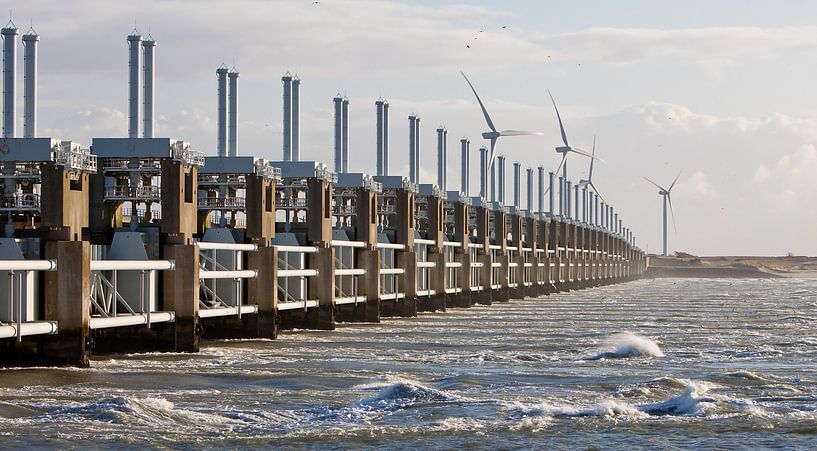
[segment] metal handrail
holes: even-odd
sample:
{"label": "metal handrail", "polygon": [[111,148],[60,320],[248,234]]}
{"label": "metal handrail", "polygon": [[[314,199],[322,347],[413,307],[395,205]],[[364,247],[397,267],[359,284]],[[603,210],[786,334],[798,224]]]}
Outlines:
{"label": "metal handrail", "polygon": [[201,209],[224,208],[235,209],[246,209],[246,199],[242,197],[228,197],[224,198],[204,197],[198,197],[198,208]]}
{"label": "metal handrail", "polygon": [[161,187],[157,186],[134,186],[136,187],[121,185],[115,185],[111,186],[105,186],[104,195],[107,198],[151,198],[160,199],[161,195]]}

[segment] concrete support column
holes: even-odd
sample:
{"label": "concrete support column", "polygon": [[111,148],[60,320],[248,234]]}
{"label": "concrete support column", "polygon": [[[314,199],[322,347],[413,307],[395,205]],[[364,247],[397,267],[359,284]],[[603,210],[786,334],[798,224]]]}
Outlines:
{"label": "concrete support column", "polygon": [[335,330],[334,304],[335,284],[335,249],[331,247],[327,246],[318,248],[318,252],[313,254],[308,254],[308,267],[318,269],[318,277],[311,277],[308,281],[308,293],[315,293],[319,304],[316,317],[311,319],[312,327],[319,330]]}
{"label": "concrete support column", "polygon": [[458,297],[455,297],[455,302],[453,306],[465,308],[470,308],[473,304],[470,286],[471,260],[468,250],[459,247],[455,249],[455,261],[461,263],[461,267],[457,270],[458,280],[458,287],[461,291]]}
{"label": "concrete support column", "polygon": [[516,295],[515,299],[524,299],[529,293],[529,289],[525,285],[525,272],[528,270],[525,266],[525,259],[520,252],[516,259],[517,266],[516,279],[517,286]]}
{"label": "concrete support column", "polygon": [[493,300],[501,302],[507,302],[510,300],[509,273],[509,265],[510,259],[506,251],[502,251],[498,257],[498,262],[501,264],[500,269],[500,276],[498,281],[499,289],[494,293]]}
{"label": "concrete support column", "polygon": [[399,282],[399,286],[405,294],[405,298],[392,301],[390,305],[385,304],[381,304],[381,316],[394,316],[407,317],[416,316],[417,312],[417,264],[416,253],[412,250],[408,251],[400,251],[396,252],[395,259],[396,267],[405,269],[404,275],[398,277]]}
{"label": "concrete support column", "polygon": [[[470,255],[468,251],[469,238],[468,221],[468,205],[461,202],[455,204],[454,216],[455,220],[455,239],[460,245],[454,249],[454,261],[458,262],[462,265],[457,271],[457,278],[458,282],[457,286],[461,291],[459,295],[453,296],[454,301],[450,305],[460,307],[470,307],[472,304],[470,286],[470,275],[471,269]],[[447,303],[452,297],[447,296]]]}
{"label": "concrete support column", "polygon": [[90,243],[81,241],[46,242],[44,258],[56,259],[58,263],[57,272],[44,272],[45,319],[49,321],[57,321],[59,330],[57,335],[42,337],[40,353],[37,359],[48,365],[71,365],[84,368],[89,366],[89,360],[91,352],[90,325]]}
{"label": "concrete support column", "polygon": [[[376,323],[380,322],[380,311],[381,307],[380,298],[380,278],[379,274],[380,262],[380,253],[375,249],[358,249],[356,253],[356,259],[358,266],[366,270],[366,276],[358,278],[358,295],[367,297],[364,306],[365,310],[364,321],[369,322]],[[355,308],[362,308],[359,304]]]}
{"label": "concrete support column", "polygon": [[258,326],[257,334],[258,338],[274,339],[277,335],[278,320],[277,307],[277,250],[271,246],[258,247],[258,252],[251,252],[247,257],[248,268],[257,271],[257,277],[248,282],[248,300],[250,304],[254,304],[258,306],[257,322]]}
{"label": "concrete support column", "polygon": [[484,252],[477,254],[477,261],[482,263],[483,266],[479,274],[480,282],[479,284],[482,288],[478,303],[486,305],[490,305],[496,296],[491,287],[491,282],[492,264],[493,260],[489,249],[483,249]]}
{"label": "concrete support column", "polygon": [[429,247],[427,257],[429,262],[435,263],[435,267],[430,272],[429,288],[436,293],[430,296],[418,297],[417,307],[418,311],[446,311],[446,295],[445,290],[447,273],[443,243],[445,238],[444,229],[444,204],[442,199],[435,196],[426,197],[428,210],[427,233],[427,238],[435,243]]}
{"label": "concrete support column", "polygon": [[164,258],[175,261],[175,270],[163,272],[163,310],[175,312],[175,341],[174,346],[167,346],[176,352],[198,352],[201,332],[199,316],[199,250],[197,246],[184,244],[171,244],[164,247]]}

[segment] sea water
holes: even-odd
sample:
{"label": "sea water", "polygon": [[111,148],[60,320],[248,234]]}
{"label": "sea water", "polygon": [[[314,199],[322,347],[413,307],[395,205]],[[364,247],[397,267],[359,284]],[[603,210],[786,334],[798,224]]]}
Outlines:
{"label": "sea water", "polygon": [[91,369],[0,369],[0,448],[44,447],[119,448],[376,448],[665,448],[758,447],[811,448],[817,444],[817,281],[790,279],[756,280],[659,279],[624,284],[399,319],[385,319],[379,324],[342,324],[334,331],[294,331],[281,333],[277,340],[205,341],[199,354],[147,354],[94,357]]}

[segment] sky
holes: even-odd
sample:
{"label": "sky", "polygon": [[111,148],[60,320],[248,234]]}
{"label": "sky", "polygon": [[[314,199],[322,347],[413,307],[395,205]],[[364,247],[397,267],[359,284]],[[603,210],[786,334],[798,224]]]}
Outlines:
{"label": "sky", "polygon": [[[501,138],[497,150],[507,157],[507,193],[512,193],[512,162],[555,170],[559,160],[554,148],[561,144],[557,120],[548,96],[550,89],[559,106],[571,145],[589,150],[596,136],[598,156],[606,161],[594,169],[594,183],[648,252],[661,252],[661,197],[644,176],[666,186],[680,173],[672,198],[677,231],[670,227],[670,250],[705,255],[817,255],[817,91],[813,88],[817,65],[817,2],[744,0],[486,1],[290,0],[187,1],[179,0],[120,2],[82,0],[25,2],[0,0],[0,11],[8,11],[22,33],[32,25],[40,35],[39,135],[74,140],[89,146],[93,137],[125,136],[127,129],[127,35],[134,29],[157,40],[155,135],[183,139],[210,156],[216,153],[216,68],[223,63],[239,70],[238,153],[277,160],[282,158],[282,75],[288,71],[301,76],[301,158],[333,164],[333,98],[338,92],[350,98],[350,172],[375,172],[375,100],[382,96],[390,101],[390,173],[408,174],[408,114],[421,115],[421,183],[436,182],[436,127],[443,124],[449,132],[448,189],[460,187],[459,137],[472,140],[471,195],[478,195],[478,146],[486,126],[479,107],[459,71],[464,71],[474,84],[498,128],[542,131],[544,136]],[[576,181],[586,176],[588,159],[570,156],[570,178]],[[18,81],[18,134],[22,131],[22,54],[20,46]]]}

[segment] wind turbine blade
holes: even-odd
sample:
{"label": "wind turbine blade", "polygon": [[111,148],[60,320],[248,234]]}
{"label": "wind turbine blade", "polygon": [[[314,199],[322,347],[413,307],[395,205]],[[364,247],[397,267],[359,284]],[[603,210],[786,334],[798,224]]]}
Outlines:
{"label": "wind turbine blade", "polygon": [[590,168],[589,167],[588,181],[592,181],[592,177],[594,164],[595,156],[595,151],[596,137],[594,134],[593,142],[593,146],[591,155]]}
{"label": "wind turbine blade", "polygon": [[603,159],[596,157],[592,154],[588,152],[581,149],[571,147],[569,151],[591,158],[591,160],[598,160],[604,163],[606,163]]}
{"label": "wind turbine blade", "polygon": [[674,230],[677,235],[677,227],[676,222],[674,217],[674,213],[672,205],[671,197],[669,193],[669,191],[667,194],[667,198],[672,219]]}
{"label": "wind turbine blade", "polygon": [[655,182],[646,177],[643,178],[658,188],[663,191],[667,191],[666,190]]}
{"label": "wind turbine blade", "polygon": [[545,134],[541,132],[528,131],[520,130],[504,130],[500,132],[500,136],[514,136],[533,135],[542,136]]}
{"label": "wind turbine blade", "polygon": [[567,153],[564,153],[559,165],[558,166],[555,172],[555,174],[557,174],[558,175],[561,169],[564,164],[567,157]]}
{"label": "wind turbine blade", "polygon": [[496,132],[496,129],[484,105],[470,81],[465,74],[461,70],[461,73],[472,90],[481,108],[488,126],[492,131]]}
{"label": "wind turbine blade", "polygon": [[560,128],[561,136],[563,140],[564,145],[569,148],[569,146],[565,130],[557,107],[554,99],[552,95],[548,89],[548,91],[549,95],[552,101],[554,108],[556,112]]}
{"label": "wind turbine blade", "polygon": [[495,151],[497,140],[499,138],[492,138],[490,141],[490,153],[488,168],[489,174],[495,159],[496,155],[496,149]]}
{"label": "wind turbine blade", "polygon": [[602,201],[606,203],[605,199],[603,197],[599,192],[595,185],[591,181],[587,183],[593,188],[593,189],[596,194]]}
{"label": "wind turbine blade", "polygon": [[670,192],[675,185],[679,177],[680,177],[681,173],[679,171],[678,177],[677,175],[675,179],[672,183],[667,191]]}

